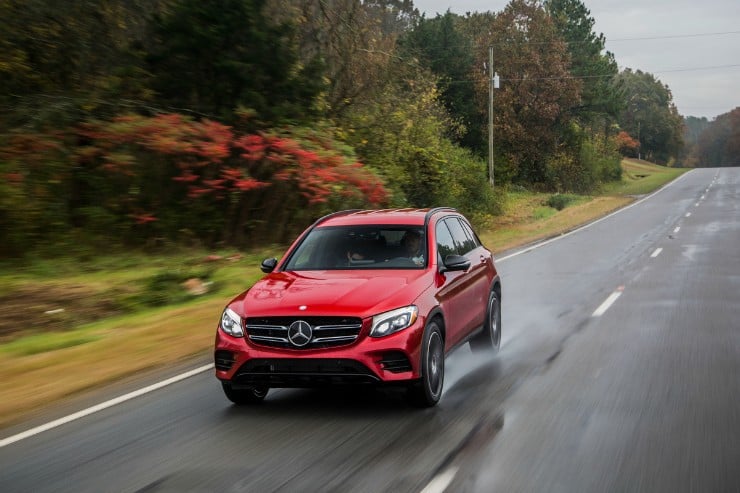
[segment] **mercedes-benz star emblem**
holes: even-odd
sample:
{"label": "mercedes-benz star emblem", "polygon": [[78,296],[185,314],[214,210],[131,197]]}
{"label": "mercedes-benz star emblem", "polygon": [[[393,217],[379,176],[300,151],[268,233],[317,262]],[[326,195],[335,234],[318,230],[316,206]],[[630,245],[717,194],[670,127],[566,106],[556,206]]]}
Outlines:
{"label": "mercedes-benz star emblem", "polygon": [[290,325],[288,329],[288,339],[295,347],[302,347],[306,345],[311,341],[312,335],[312,328],[308,322],[301,320],[297,320]]}

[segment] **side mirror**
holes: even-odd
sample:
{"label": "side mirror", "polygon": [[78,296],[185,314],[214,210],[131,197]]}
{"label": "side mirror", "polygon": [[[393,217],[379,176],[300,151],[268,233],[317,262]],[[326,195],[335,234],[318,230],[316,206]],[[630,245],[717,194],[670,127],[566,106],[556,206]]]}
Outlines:
{"label": "side mirror", "polygon": [[457,255],[448,255],[444,260],[443,264],[444,268],[443,272],[448,271],[466,271],[470,268],[471,262],[463,256]]}
{"label": "side mirror", "polygon": [[263,260],[260,267],[263,273],[268,273],[272,272],[275,268],[277,266],[278,262],[276,258],[270,258]]}

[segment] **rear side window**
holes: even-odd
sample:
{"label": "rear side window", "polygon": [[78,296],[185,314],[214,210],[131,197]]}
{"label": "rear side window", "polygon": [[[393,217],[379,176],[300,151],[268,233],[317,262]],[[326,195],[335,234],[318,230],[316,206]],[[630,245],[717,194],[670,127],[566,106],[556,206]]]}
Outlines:
{"label": "rear side window", "polygon": [[480,240],[469,224],[464,220],[460,220],[460,222],[474,245],[473,249],[478,247],[482,245],[481,244]]}
{"label": "rear side window", "polygon": [[438,251],[442,258],[443,259],[450,255],[458,255],[458,250],[451,233],[446,224],[445,221],[439,221],[436,226],[436,239]]}
{"label": "rear side window", "polygon": [[461,255],[465,255],[477,247],[476,243],[466,232],[457,218],[447,218],[445,221],[449,228],[455,242]]}

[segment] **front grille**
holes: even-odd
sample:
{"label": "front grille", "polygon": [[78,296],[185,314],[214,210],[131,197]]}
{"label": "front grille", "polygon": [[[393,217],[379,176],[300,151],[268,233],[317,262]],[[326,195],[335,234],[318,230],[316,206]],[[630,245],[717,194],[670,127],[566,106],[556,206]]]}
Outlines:
{"label": "front grille", "polygon": [[297,358],[295,359],[252,359],[242,365],[232,379],[232,383],[237,386],[249,386],[262,385],[272,387],[310,387],[340,384],[370,384],[379,382],[378,377],[362,364],[354,360],[343,359]]}
{"label": "front grille", "polygon": [[[350,344],[358,338],[362,325],[362,319],[353,317],[252,317],[246,319],[246,333],[250,341],[260,345],[272,347],[298,349],[315,349],[341,346]],[[302,346],[297,346],[290,342],[289,336],[289,328],[295,321],[306,321],[311,327],[312,336],[309,342]]]}

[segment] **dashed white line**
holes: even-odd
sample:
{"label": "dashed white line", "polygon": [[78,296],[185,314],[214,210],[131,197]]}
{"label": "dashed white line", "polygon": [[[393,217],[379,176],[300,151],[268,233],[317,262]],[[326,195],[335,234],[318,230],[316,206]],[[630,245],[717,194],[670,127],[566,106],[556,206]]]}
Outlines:
{"label": "dashed white line", "polygon": [[[693,170],[683,174],[674,180],[643,198],[611,213],[601,218],[582,226],[556,237],[554,237],[497,259],[496,261],[499,263],[514,257],[527,253],[564,238],[577,233],[593,226],[614,216],[630,209],[653,197],[659,193],[669,188],[679,181],[693,172]],[[697,202],[696,206],[700,205]]]}
{"label": "dashed white line", "polygon": [[678,233],[679,232],[681,228],[680,227],[676,227],[673,232],[676,233]]}
{"label": "dashed white line", "polygon": [[651,255],[651,258],[655,258],[656,257],[662,252],[663,248],[659,248],[661,247],[657,248],[656,249]]}
{"label": "dashed white line", "polygon": [[620,286],[617,290],[610,294],[604,302],[593,312],[592,317],[599,317],[603,315],[621,295],[623,291],[624,287]]}
{"label": "dashed white line", "polygon": [[421,493],[442,493],[450,484],[458,471],[458,467],[451,467],[439,474],[423,489]]}
{"label": "dashed white line", "polygon": [[687,212],[685,216],[685,217],[689,217],[691,216],[691,212]]}
{"label": "dashed white line", "polygon": [[700,199],[700,200],[704,200],[705,199],[705,195],[702,195]]}
{"label": "dashed white line", "polygon": [[72,414],[28,430],[24,432],[0,440],[0,448],[19,441],[79,419],[97,412],[143,395],[209,370],[215,366],[211,363],[154,384],[123,395]]}
{"label": "dashed white line", "polygon": [[698,207],[699,206],[699,202],[697,202],[696,204],[695,202],[695,207]]}

